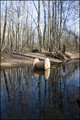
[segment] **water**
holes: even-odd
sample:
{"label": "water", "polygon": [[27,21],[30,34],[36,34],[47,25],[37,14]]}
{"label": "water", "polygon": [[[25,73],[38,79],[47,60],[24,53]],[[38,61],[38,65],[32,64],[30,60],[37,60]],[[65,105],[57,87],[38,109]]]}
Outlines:
{"label": "water", "polygon": [[2,71],[1,72],[1,118],[4,119],[26,119],[24,118],[31,119],[58,119],[69,118],[74,119],[79,118],[79,106],[76,101],[76,99],[79,95],[79,71],[79,63],[77,62],[75,63],[65,64],[65,65],[53,68],[44,72],[42,71],[33,71],[32,67],[27,66],[25,67],[16,68],[6,69]]}

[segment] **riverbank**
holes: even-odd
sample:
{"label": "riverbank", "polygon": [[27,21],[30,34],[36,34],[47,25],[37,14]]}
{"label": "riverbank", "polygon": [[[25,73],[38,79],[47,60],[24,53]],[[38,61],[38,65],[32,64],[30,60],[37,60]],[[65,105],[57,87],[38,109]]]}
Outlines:
{"label": "riverbank", "polygon": [[69,52],[66,52],[66,55],[71,59],[69,60],[70,59],[65,59],[64,61],[59,59],[47,56],[46,55],[45,53],[29,53],[29,52],[24,54],[22,53],[11,53],[13,54],[9,53],[2,53],[1,56],[1,68],[15,67],[19,66],[18,67],[20,66],[31,65],[32,67],[33,61],[35,58],[39,58],[40,60],[44,60],[45,58],[49,58],[50,59],[50,63],[53,65],[54,64],[55,65],[56,64],[60,64],[67,61],[78,60],[80,59],[79,53],[75,53],[71,52],[73,53]]}

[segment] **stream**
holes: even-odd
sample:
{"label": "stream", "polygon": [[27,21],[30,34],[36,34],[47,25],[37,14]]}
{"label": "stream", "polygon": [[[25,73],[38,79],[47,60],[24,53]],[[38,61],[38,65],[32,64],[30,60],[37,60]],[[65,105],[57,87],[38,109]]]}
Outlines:
{"label": "stream", "polygon": [[80,89],[79,80],[79,63],[77,62],[72,62],[74,63],[69,63],[62,65],[58,67],[55,66],[55,68],[49,69],[45,71],[33,71],[32,67],[30,66],[21,67],[11,68],[5,69],[1,71],[1,118],[4,119],[66,119],[79,119],[79,111],[80,109],[78,104],[76,101],[76,100],[79,96],[79,87]]}

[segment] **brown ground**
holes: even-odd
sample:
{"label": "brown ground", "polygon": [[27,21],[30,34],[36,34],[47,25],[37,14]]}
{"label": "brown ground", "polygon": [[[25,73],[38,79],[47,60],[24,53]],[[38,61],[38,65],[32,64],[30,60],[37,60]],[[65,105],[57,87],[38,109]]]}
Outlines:
{"label": "brown ground", "polygon": [[[24,53],[26,54],[18,53],[12,53],[14,54],[6,53],[2,53],[1,56],[1,68],[13,67],[18,66],[32,65],[33,64],[33,60],[36,58],[40,58],[38,59],[43,60],[48,57],[44,54],[38,53]],[[80,58],[79,53],[75,53],[67,52],[66,53],[70,58],[72,60],[79,60]],[[49,57],[47,58],[49,58],[51,63],[54,64],[58,63],[62,63],[64,61],[55,58]]]}
{"label": "brown ground", "polygon": [[80,57],[79,53],[71,52],[66,52],[66,54],[67,54],[71,57],[72,61],[74,58],[74,60],[80,58]]}

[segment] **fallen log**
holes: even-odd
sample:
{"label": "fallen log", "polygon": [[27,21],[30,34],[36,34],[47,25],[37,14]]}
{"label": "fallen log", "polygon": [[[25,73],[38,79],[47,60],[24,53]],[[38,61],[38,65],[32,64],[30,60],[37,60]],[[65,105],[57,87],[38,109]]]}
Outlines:
{"label": "fallen log", "polygon": [[50,61],[47,57],[44,61],[39,61],[39,59],[37,57],[35,60],[34,58],[33,67],[35,69],[44,69],[45,70],[50,68]]}
{"label": "fallen log", "polygon": [[55,58],[62,60],[65,60],[64,55],[62,53],[58,52],[48,52],[50,53],[46,53],[46,57],[47,56]]}

